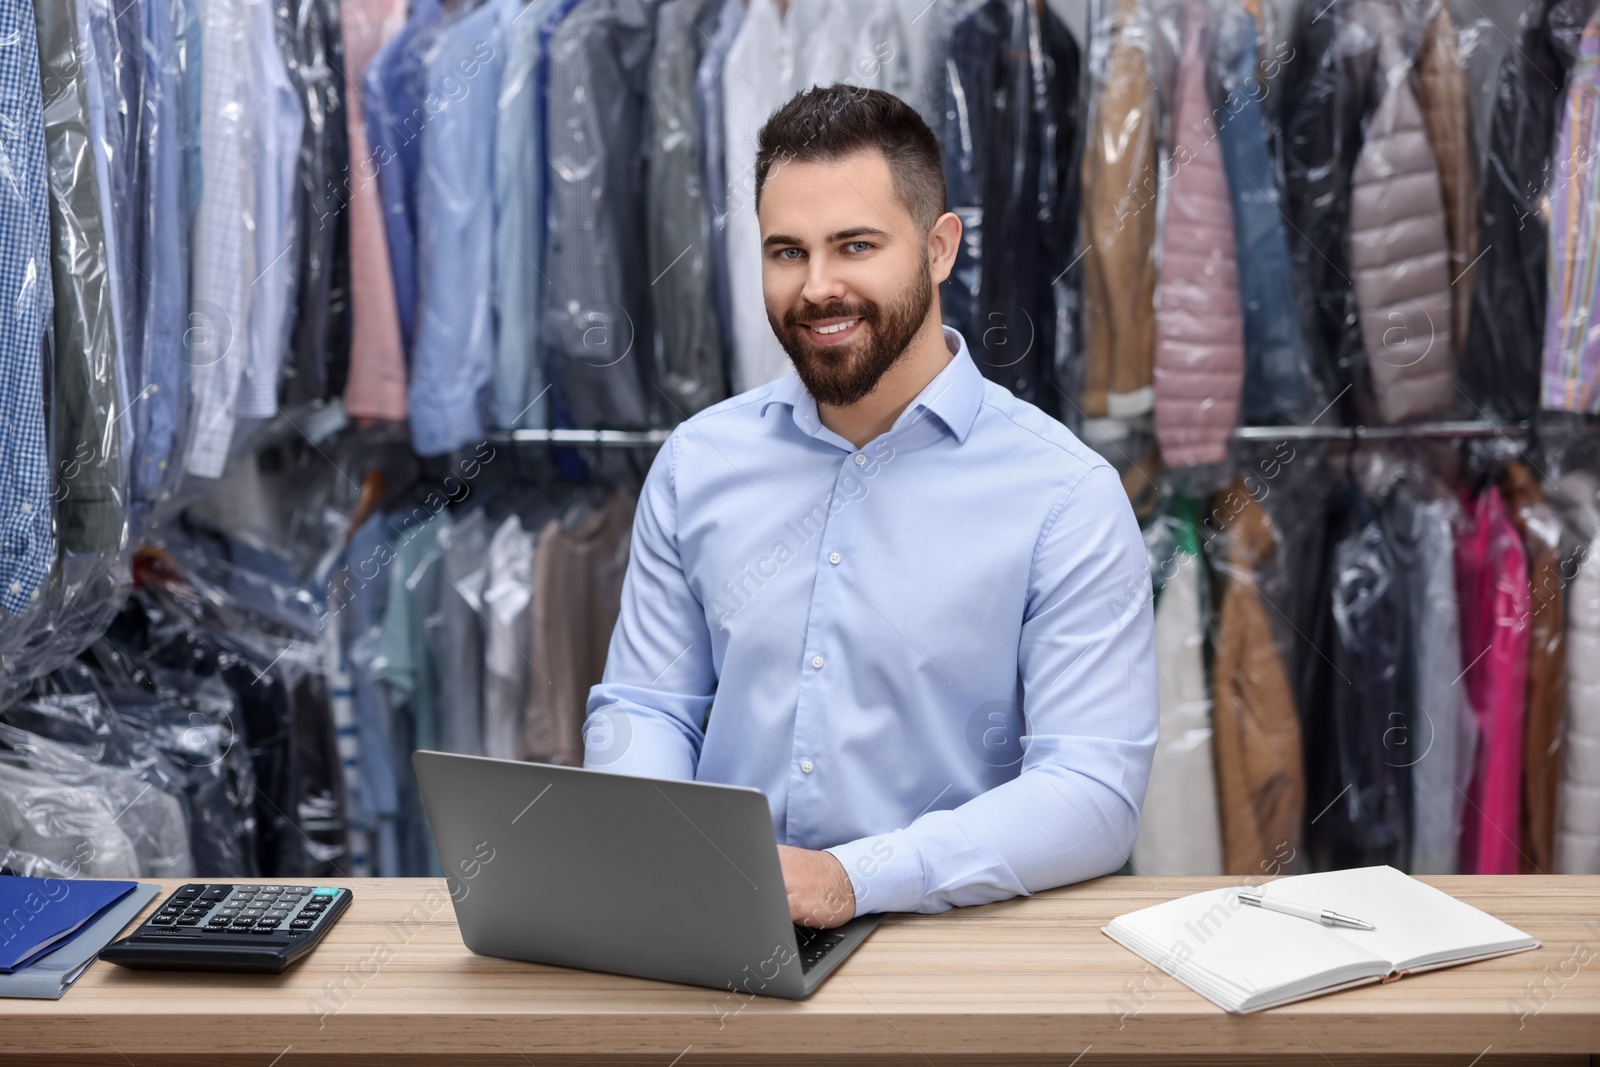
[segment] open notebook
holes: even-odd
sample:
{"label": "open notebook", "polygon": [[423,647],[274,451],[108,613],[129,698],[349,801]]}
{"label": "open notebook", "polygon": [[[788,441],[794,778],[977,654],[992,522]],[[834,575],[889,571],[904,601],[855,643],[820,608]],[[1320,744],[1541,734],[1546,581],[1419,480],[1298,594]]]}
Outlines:
{"label": "open notebook", "polygon": [[[1539,942],[1507,924],[1387,865],[1285,877],[1256,885],[1209,890],[1116,917],[1102,932],[1228,1011],[1244,1014],[1355,986],[1539,947]],[[1236,896],[1241,887],[1267,896],[1337,911],[1375,925],[1374,931],[1324,926],[1317,922],[1244,904]]]}

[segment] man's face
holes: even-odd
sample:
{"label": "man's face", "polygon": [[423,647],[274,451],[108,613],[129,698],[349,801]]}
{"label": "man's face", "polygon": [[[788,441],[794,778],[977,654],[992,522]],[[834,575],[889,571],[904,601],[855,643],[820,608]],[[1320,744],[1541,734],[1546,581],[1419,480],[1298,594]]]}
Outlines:
{"label": "man's face", "polygon": [[763,245],[763,289],[768,320],[806,388],[818,402],[843,407],[864,398],[900,357],[928,317],[933,295],[928,244],[912,216],[894,193],[886,159],[877,151],[864,151],[834,162],[774,164],[763,187],[759,216]]}

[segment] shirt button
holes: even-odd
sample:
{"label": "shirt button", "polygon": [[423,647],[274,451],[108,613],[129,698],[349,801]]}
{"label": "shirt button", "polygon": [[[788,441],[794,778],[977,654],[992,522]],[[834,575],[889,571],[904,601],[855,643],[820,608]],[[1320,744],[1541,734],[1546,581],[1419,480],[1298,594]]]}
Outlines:
{"label": "shirt button", "polygon": [[800,767],[803,772],[808,774],[812,772],[814,768],[813,760],[807,758],[801,762]]}
{"label": "shirt button", "polygon": [[31,503],[25,501],[20,505],[20,509],[23,514],[31,514],[33,509]]}
{"label": "shirt button", "polygon": [[854,456],[854,461],[857,466],[862,466],[866,462],[864,454],[858,452]]}
{"label": "shirt button", "polygon": [[824,658],[820,655],[814,655],[811,661],[811,665],[815,668],[821,668],[824,664]]}
{"label": "shirt button", "polygon": [[828,557],[830,563],[836,565],[840,563],[842,558],[840,552],[834,551]]}
{"label": "shirt button", "polygon": [[21,593],[22,588],[20,581],[13,581],[9,587],[9,592],[14,595]]}
{"label": "shirt button", "polygon": [[154,395],[158,394],[159,390],[159,386],[153,383],[149,387],[149,394]]}

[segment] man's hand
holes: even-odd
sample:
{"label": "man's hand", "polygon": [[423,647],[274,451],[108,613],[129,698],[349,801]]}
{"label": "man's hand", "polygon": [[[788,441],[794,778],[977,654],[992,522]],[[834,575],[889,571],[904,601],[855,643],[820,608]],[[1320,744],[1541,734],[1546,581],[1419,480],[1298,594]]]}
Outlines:
{"label": "man's hand", "polygon": [[852,885],[842,864],[831,853],[803,849],[780,844],[778,850],[793,923],[821,929],[831,929],[842,925],[854,919],[856,904]]}

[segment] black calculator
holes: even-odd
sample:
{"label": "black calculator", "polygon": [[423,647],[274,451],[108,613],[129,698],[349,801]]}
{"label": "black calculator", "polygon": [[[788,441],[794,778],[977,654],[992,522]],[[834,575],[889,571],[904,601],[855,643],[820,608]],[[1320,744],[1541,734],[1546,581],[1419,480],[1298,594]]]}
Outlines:
{"label": "black calculator", "polygon": [[349,905],[353,895],[348,888],[266,884],[186,884],[177,890],[134,932],[106,946],[98,956],[122,967],[145,969],[280,973],[315,946]]}

